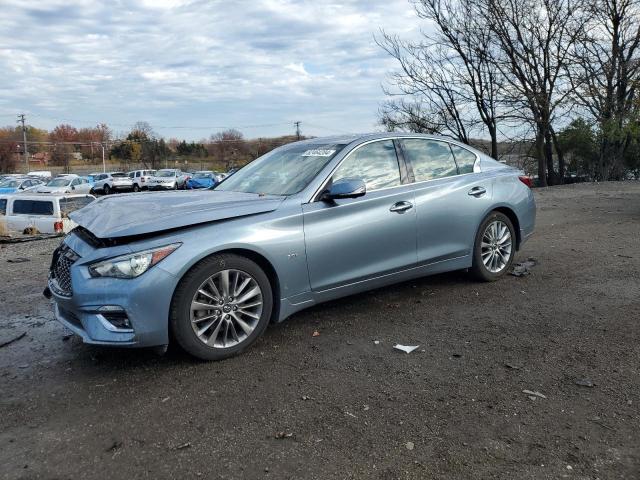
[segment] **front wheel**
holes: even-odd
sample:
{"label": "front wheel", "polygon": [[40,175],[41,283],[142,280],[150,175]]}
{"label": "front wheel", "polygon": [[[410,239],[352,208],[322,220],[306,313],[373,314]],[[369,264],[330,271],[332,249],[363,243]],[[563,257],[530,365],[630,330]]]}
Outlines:
{"label": "front wheel", "polygon": [[138,184],[134,184],[133,187],[133,192],[137,192],[136,193],[140,191],[140,186],[139,188]]}
{"label": "front wheel", "polygon": [[209,257],[198,264],[182,278],[177,288],[172,301],[170,313],[170,326],[175,339],[182,348],[192,355],[204,360],[219,360],[238,354],[255,342],[265,329],[269,322],[273,306],[272,290],[268,277],[256,263],[244,257],[232,254],[222,254]]}
{"label": "front wheel", "polygon": [[473,254],[472,274],[478,279],[487,282],[497,280],[505,274],[511,266],[515,254],[516,240],[515,231],[511,221],[505,214],[495,211],[489,214],[482,223],[476,235]]}
{"label": "front wheel", "polygon": [[109,195],[111,193],[111,189],[109,185],[105,184],[103,190],[105,195]]}

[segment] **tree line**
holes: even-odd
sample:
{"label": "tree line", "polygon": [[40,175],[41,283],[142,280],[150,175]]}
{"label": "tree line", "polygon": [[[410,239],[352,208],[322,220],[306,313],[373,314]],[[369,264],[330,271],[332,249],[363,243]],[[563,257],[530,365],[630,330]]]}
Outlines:
{"label": "tree line", "polygon": [[[149,122],[137,122],[128,133],[116,137],[107,125],[101,124],[91,128],[76,128],[67,124],[60,124],[50,131],[27,126],[28,150],[30,155],[46,151],[53,166],[68,166],[72,158],[80,158],[89,165],[101,163],[103,147],[106,160],[120,163],[124,167],[138,165],[151,169],[163,168],[169,159],[173,162],[183,160],[212,162],[226,170],[243,165],[277,147],[296,140],[296,136],[285,136],[269,138],[246,139],[240,131],[233,129],[211,134],[209,138],[190,142],[174,138],[166,140],[155,133]],[[23,154],[22,127],[0,127],[0,172],[12,172],[18,165]]]}
{"label": "tree line", "polygon": [[413,0],[416,14],[430,24],[418,40],[406,40],[382,31],[376,42],[397,61],[398,69],[390,73],[385,89],[388,99],[380,109],[380,121],[387,129],[440,134],[471,144],[477,136],[491,139],[486,150],[495,158],[499,157],[501,140],[525,142],[536,161],[539,184],[543,186],[563,183],[570,171],[581,173],[594,180],[622,179],[629,170],[640,173],[640,100],[637,93],[640,82],[640,0]]}

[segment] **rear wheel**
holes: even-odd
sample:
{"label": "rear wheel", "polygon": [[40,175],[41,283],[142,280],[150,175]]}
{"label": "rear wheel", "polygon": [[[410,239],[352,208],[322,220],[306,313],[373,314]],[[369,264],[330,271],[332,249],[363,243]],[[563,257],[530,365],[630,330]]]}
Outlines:
{"label": "rear wheel", "polygon": [[477,279],[484,281],[495,281],[504,275],[510,269],[515,254],[516,242],[515,230],[509,218],[502,213],[494,211],[487,216],[480,226],[476,235],[474,247],[472,272]]}
{"label": "rear wheel", "polygon": [[134,184],[133,187],[133,191],[135,192],[139,192],[140,190],[140,186],[139,188],[138,184]]}
{"label": "rear wheel", "polygon": [[105,195],[109,195],[111,193],[111,189],[109,185],[107,184],[105,184],[103,190]]}
{"label": "rear wheel", "polygon": [[268,278],[259,266],[247,258],[231,254],[221,254],[209,257],[201,262],[185,275],[175,292],[170,311],[170,324],[173,335],[180,346],[189,353],[204,360],[218,360],[238,354],[255,342],[265,329],[270,319],[273,303],[271,286]]}

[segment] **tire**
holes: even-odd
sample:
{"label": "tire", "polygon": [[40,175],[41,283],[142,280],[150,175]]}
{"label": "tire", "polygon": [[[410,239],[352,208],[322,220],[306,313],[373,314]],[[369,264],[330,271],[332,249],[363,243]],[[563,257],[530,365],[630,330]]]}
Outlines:
{"label": "tire", "polygon": [[140,186],[139,188],[138,184],[134,184],[133,187],[133,192],[137,192],[136,193],[140,191]]}
{"label": "tire", "polygon": [[111,193],[111,189],[109,185],[107,184],[105,184],[103,190],[105,195],[109,195]]}
{"label": "tire", "polygon": [[[171,305],[169,321],[171,332],[177,343],[188,353],[203,360],[219,360],[239,354],[255,342],[264,331],[269,323],[273,307],[272,287],[264,271],[254,262],[245,257],[233,254],[217,254],[204,259],[189,271],[181,280],[174,294]],[[224,275],[228,275],[227,285],[230,298],[224,295]],[[237,288],[238,298],[232,297],[234,281]],[[216,291],[208,283],[212,278]],[[251,278],[247,284],[240,290],[247,278]],[[216,302],[225,297],[223,305]],[[236,302],[248,296],[241,304]],[[202,290],[208,295],[201,295]],[[237,306],[246,305],[244,309]],[[251,293],[256,291],[257,286],[259,293]],[[233,324],[233,329],[227,324]]]}
{"label": "tire", "polygon": [[[488,282],[496,281],[507,273],[512,265],[516,250],[516,234],[511,220],[505,215],[496,211],[492,211],[482,222],[476,234],[473,253],[473,261],[471,272],[475,278],[481,281]],[[508,239],[504,240],[506,233],[505,226],[509,234]],[[496,237],[496,233],[498,233],[497,241],[492,240]],[[486,240],[484,248],[483,245],[483,239]],[[495,223],[497,230],[493,229]]]}
{"label": "tire", "polygon": [[178,186],[177,182],[176,182],[173,187],[173,190],[178,190]]}

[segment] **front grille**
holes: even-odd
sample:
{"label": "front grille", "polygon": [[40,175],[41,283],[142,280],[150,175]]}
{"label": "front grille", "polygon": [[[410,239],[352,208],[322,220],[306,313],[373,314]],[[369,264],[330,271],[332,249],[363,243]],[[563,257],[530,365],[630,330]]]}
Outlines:
{"label": "front grille", "polygon": [[72,297],[71,267],[80,257],[64,243],[54,252],[54,255],[50,272],[50,286],[55,293],[62,296],[68,297]]}

